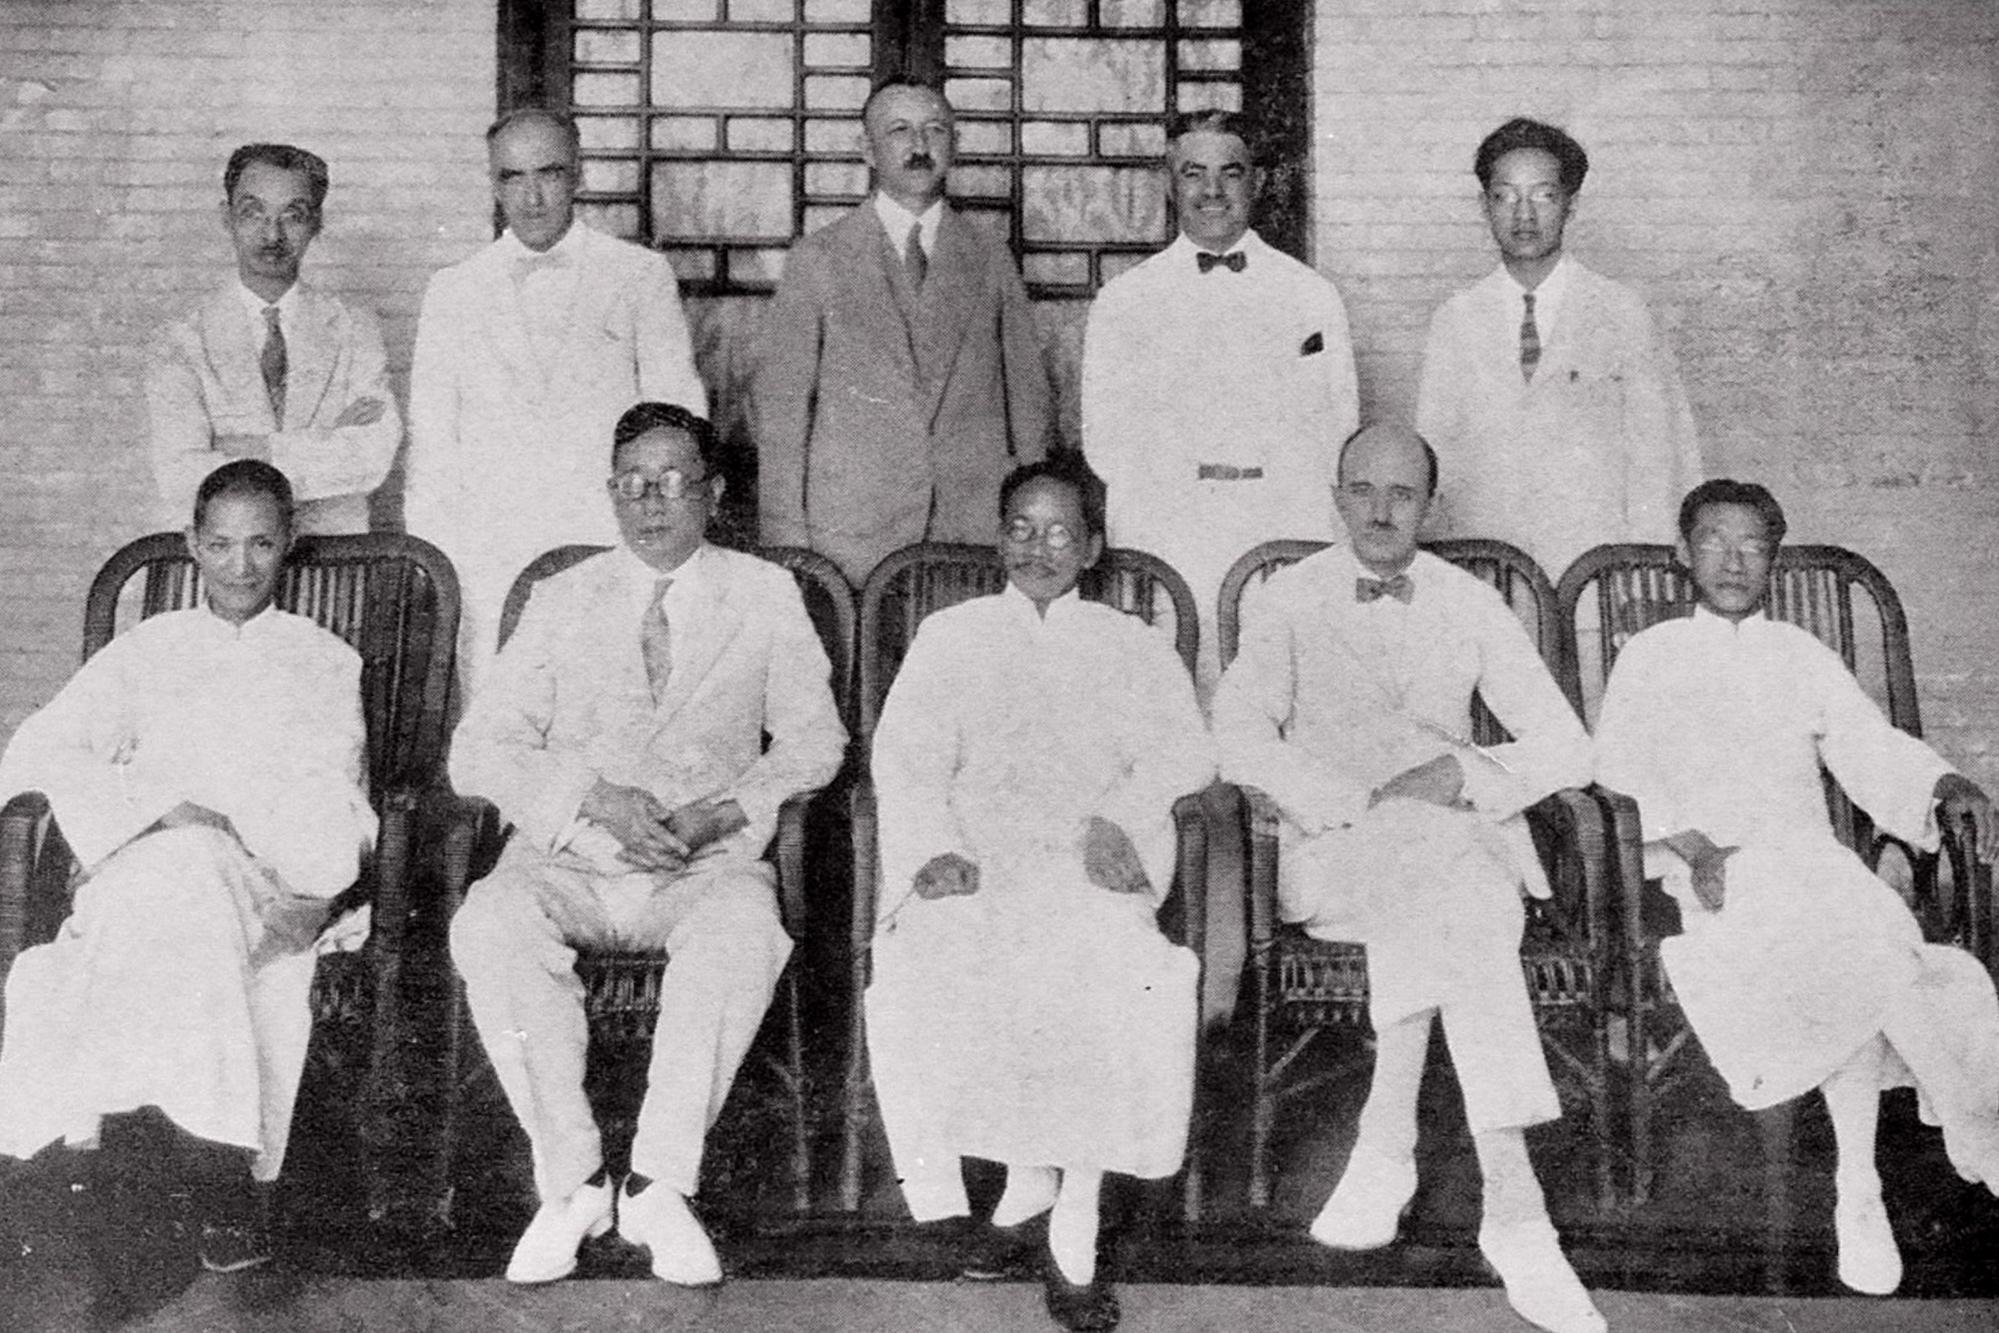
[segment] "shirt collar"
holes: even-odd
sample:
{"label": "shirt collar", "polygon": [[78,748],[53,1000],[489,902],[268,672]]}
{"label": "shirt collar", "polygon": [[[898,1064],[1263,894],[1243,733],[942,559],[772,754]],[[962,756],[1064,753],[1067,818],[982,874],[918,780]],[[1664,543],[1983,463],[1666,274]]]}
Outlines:
{"label": "shirt collar", "polygon": [[[1561,309],[1570,286],[1573,267],[1565,251],[1532,293],[1535,299],[1535,318],[1537,334],[1545,341]],[[1522,298],[1528,292],[1502,263],[1498,270],[1499,284],[1510,300],[1512,321],[1517,327],[1523,308]]]}
{"label": "shirt collar", "polygon": [[1075,617],[1080,611],[1082,600],[1077,590],[1073,588],[1050,603],[1044,616],[1029,596],[1010,581],[1001,596],[1013,614],[1035,625],[1059,625]]}
{"label": "shirt collar", "polygon": [[620,543],[615,549],[613,558],[618,562],[618,575],[628,586],[635,607],[642,613],[652,599],[659,580],[664,577],[673,580],[668,596],[678,602],[702,585],[710,560],[711,547],[704,541],[679,566],[667,571],[656,570],[627,545]]}
{"label": "shirt collar", "polygon": [[1197,256],[1202,253],[1221,254],[1240,252],[1252,260],[1270,250],[1253,228],[1246,231],[1228,251],[1218,251],[1198,244],[1183,232],[1179,233],[1166,251],[1178,266],[1190,272],[1196,271],[1198,266]]}
{"label": "shirt collar", "polygon": [[301,281],[296,281],[274,302],[268,302],[244,285],[239,280],[235,289],[256,331],[258,338],[262,338],[266,324],[264,312],[267,306],[275,305],[279,310],[281,327],[289,329],[298,310]]}
{"label": "shirt collar", "polygon": [[926,255],[934,253],[945,202],[941,197],[917,215],[881,191],[876,191],[873,197],[875,211],[891,243],[899,251],[906,247],[909,231],[913,224],[921,227],[921,241]]}
{"label": "shirt collar", "polygon": [[1761,626],[1769,624],[1766,608],[1759,608],[1739,621],[1733,621],[1715,613],[1702,604],[1697,603],[1691,619],[1704,633],[1735,636],[1745,633],[1759,633]]}
{"label": "shirt collar", "polygon": [[201,614],[198,621],[203,631],[213,637],[227,639],[252,639],[268,634],[278,623],[275,600],[240,625],[234,624],[213,611],[204,597],[199,608]]}
{"label": "shirt collar", "polygon": [[496,243],[511,268],[537,261],[548,261],[555,267],[573,267],[579,262],[581,250],[586,243],[582,237],[586,229],[580,218],[572,217],[571,223],[561,238],[546,251],[538,252],[530,249],[508,228]]}

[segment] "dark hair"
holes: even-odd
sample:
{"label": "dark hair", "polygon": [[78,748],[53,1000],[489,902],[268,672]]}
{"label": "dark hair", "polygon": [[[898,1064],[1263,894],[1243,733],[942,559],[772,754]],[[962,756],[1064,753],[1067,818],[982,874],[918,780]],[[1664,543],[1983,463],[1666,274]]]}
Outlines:
{"label": "dark hair", "polygon": [[[1440,479],[1440,464],[1434,449],[1422,435],[1412,430],[1410,434],[1416,439],[1423,451],[1428,471],[1428,485],[1427,496],[1434,497],[1437,491]],[[1343,476],[1344,462],[1348,450],[1355,440],[1374,426],[1382,423],[1366,422],[1355,428],[1342,443],[1336,461],[1335,482],[1336,486]]]}
{"label": "dark hair", "polygon": [[1002,481],[999,498],[999,517],[1004,520],[1014,495],[1030,482],[1044,479],[1071,487],[1077,495],[1086,526],[1090,535],[1102,537],[1105,533],[1105,483],[1094,472],[1081,453],[1065,450],[1051,454],[1043,459],[1016,467]]}
{"label": "dark hair", "polygon": [[524,106],[505,112],[488,127],[485,136],[489,149],[504,132],[519,124],[538,123],[554,127],[564,135],[568,143],[572,160],[581,153],[580,132],[576,121],[568,114],[552,108],[537,106]]}
{"label": "dark hair", "polygon": [[1738,505],[1754,510],[1762,521],[1766,536],[1773,548],[1782,542],[1789,528],[1783,509],[1772,493],[1760,484],[1721,478],[1701,482],[1684,497],[1678,511],[1678,530],[1681,538],[1691,544],[1692,531],[1702,509],[1716,505]]}
{"label": "dark hair", "polygon": [[876,82],[862,106],[861,115],[864,128],[870,112],[877,101],[883,94],[896,89],[908,89],[928,92],[936,95],[955,119],[955,112],[939,83],[906,75],[893,75]]}
{"label": "dark hair", "polygon": [[251,163],[260,163],[304,175],[315,214],[319,211],[329,190],[330,179],[327,164],[318,155],[293,145],[274,143],[251,143],[238,147],[229,158],[223,174],[225,201],[232,202],[235,188],[241,176]]}
{"label": "dark hair", "polygon": [[1534,149],[1550,153],[1558,162],[1560,186],[1565,194],[1573,196],[1582,188],[1589,166],[1587,153],[1576,140],[1559,127],[1525,117],[1515,117],[1492,132],[1480,143],[1475,156],[1474,169],[1482,190],[1490,189],[1493,172],[1499,159],[1510,152],[1522,149]]}
{"label": "dark hair", "polygon": [[1233,136],[1242,141],[1248,151],[1252,164],[1260,164],[1262,160],[1261,134],[1255,122],[1244,113],[1214,108],[1175,113],[1168,120],[1166,126],[1166,141],[1169,148],[1186,134],[1204,132]]}
{"label": "dark hair", "polygon": [[651,431],[662,429],[679,430],[695,440],[706,473],[712,477],[722,470],[721,447],[718,436],[710,422],[680,405],[654,401],[642,401],[626,410],[614,426],[611,462],[614,469],[625,446]]}
{"label": "dark hair", "polygon": [[268,498],[277,506],[284,531],[289,535],[293,529],[295,504],[292,486],[281,470],[267,462],[253,459],[237,459],[221,465],[209,473],[197,490],[193,511],[193,525],[199,531],[211,502],[223,496],[255,496]]}

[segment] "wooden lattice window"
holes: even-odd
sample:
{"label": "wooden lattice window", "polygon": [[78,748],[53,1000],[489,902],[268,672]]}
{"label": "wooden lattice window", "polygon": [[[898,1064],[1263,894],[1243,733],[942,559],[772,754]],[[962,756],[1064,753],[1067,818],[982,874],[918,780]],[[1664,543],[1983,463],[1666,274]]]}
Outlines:
{"label": "wooden lattice window", "polygon": [[501,105],[539,101],[572,109],[583,133],[580,209],[596,226],[667,252],[692,296],[763,294],[774,286],[791,239],[832,220],[866,198],[869,176],[860,156],[860,110],[873,80],[895,71],[940,80],[960,117],[960,149],[950,193],[969,215],[1008,238],[1037,297],[1086,297],[1118,270],[1157,249],[1170,235],[1160,157],[1163,119],[1178,110],[1246,106],[1271,128],[1281,169],[1259,226],[1275,242],[1302,254],[1304,184],[1299,166],[1309,145],[1303,59],[1306,6],[1259,0],[620,0],[502,1]]}

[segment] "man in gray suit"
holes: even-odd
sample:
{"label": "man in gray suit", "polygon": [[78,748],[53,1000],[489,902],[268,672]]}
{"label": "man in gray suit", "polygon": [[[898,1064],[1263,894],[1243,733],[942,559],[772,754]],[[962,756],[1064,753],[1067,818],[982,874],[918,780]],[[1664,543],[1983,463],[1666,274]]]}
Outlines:
{"label": "man in gray suit", "polygon": [[864,157],[874,174],[876,192],[865,206],[795,244],[764,327],[752,380],[750,411],[759,456],[760,528],[763,542],[804,546],[827,555],[857,584],[891,551],[919,540],[988,541],[1001,480],[1014,466],[1043,457],[1053,425],[1051,390],[1025,290],[1008,251],[946,205],[943,194],[955,151],[954,114],[940,92],[899,79],[880,86],[864,106]]}

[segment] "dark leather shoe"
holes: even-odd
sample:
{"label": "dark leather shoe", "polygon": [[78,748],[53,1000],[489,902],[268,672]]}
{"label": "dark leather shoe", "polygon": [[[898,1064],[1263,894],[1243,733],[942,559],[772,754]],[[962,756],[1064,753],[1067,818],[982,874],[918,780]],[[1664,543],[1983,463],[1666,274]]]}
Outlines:
{"label": "dark leather shoe", "polygon": [[1051,1318],[1059,1325],[1075,1333],[1106,1333],[1117,1326],[1121,1317],[1121,1310],[1114,1288],[1101,1273],[1089,1284],[1077,1285],[1069,1282],[1051,1255],[1044,1255],[1044,1284],[1046,1305]]}
{"label": "dark leather shoe", "polygon": [[1045,1211],[1016,1224],[1006,1227],[988,1223],[978,1224],[977,1232],[968,1236],[961,1276],[972,1281],[996,1281],[1012,1277],[1033,1276],[1035,1258],[1046,1246],[1049,1213]]}

